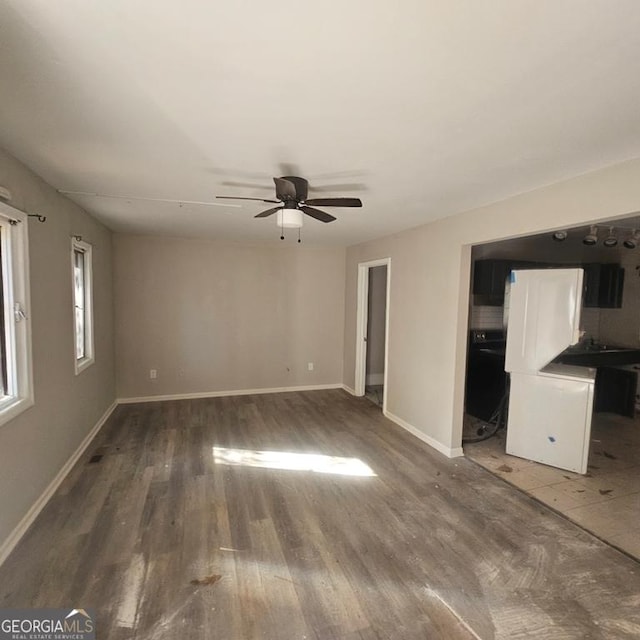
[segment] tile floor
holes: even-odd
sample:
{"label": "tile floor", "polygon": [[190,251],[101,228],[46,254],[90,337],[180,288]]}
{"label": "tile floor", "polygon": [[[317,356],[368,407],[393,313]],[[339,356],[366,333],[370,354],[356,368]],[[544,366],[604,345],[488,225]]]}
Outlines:
{"label": "tile floor", "polygon": [[558,469],[505,454],[505,430],[499,431],[496,436],[482,442],[464,445],[465,454],[477,463],[556,510],[597,536],[640,560],[640,416],[633,419],[611,414],[598,413],[593,416],[588,474],[582,475]]}

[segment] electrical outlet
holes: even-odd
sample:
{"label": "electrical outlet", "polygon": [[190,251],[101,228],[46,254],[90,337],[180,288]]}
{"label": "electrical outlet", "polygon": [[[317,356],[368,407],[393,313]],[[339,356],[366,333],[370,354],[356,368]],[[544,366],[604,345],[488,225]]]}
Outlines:
{"label": "electrical outlet", "polygon": [[149,374],[149,378],[152,379],[157,379],[158,375],[158,373],[156,369],[150,369]]}
{"label": "electrical outlet", "polygon": [[313,371],[314,369],[314,364],[313,362],[309,362],[308,365],[308,369],[309,371]]}

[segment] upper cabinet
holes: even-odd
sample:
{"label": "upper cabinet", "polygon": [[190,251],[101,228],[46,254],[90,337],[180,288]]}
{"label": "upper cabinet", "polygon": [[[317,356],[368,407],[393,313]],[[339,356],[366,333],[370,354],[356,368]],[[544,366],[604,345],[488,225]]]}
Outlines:
{"label": "upper cabinet", "polygon": [[522,269],[581,266],[584,270],[584,288],[583,303],[585,307],[610,308],[620,308],[622,304],[624,279],[624,268],[617,264],[609,264],[593,263],[582,265],[560,265],[500,259],[485,259],[475,261],[473,273],[473,291],[476,305],[503,306],[505,285],[511,270]]}
{"label": "upper cabinet", "polygon": [[511,270],[520,270],[542,268],[551,265],[546,265],[529,261],[498,259],[484,259],[475,261],[473,277],[473,293],[476,297],[475,304],[491,306],[502,306],[504,302],[505,286]]}
{"label": "upper cabinet", "polygon": [[612,264],[590,263],[582,266],[585,272],[585,289],[583,298],[585,307],[608,308],[621,308],[623,299],[624,276],[625,272],[624,268],[617,264]]}
{"label": "upper cabinet", "polygon": [[478,260],[474,263],[473,286],[473,294],[480,297],[477,303],[486,305],[501,306],[504,301],[504,295],[506,280],[512,268],[513,261],[507,260],[497,260],[488,259],[484,260]]}

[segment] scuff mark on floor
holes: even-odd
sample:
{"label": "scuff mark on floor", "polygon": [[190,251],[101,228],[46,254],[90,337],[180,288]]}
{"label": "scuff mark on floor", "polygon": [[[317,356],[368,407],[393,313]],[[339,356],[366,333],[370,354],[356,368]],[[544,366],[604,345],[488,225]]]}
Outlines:
{"label": "scuff mark on floor", "polygon": [[299,586],[296,582],[288,578],[282,577],[283,576],[274,575],[274,578],[287,582],[294,585]]}
{"label": "scuff mark on floor", "polygon": [[124,580],[121,599],[116,616],[116,622],[118,626],[129,628],[133,628],[135,626],[141,591],[146,571],[146,564],[142,554],[135,554],[127,570]]}
{"label": "scuff mark on floor", "polygon": [[479,640],[483,640],[464,619],[453,609],[451,605],[444,600],[438,593],[429,587],[423,587],[426,595],[437,600],[462,624],[464,628],[472,634],[475,639]]}
{"label": "scuff mark on floor", "polygon": [[200,579],[194,579],[190,581],[190,584],[197,586],[209,586],[214,584],[221,580],[222,576],[218,574],[213,574]]}
{"label": "scuff mark on floor", "polygon": [[200,592],[197,589],[192,595],[187,598],[169,614],[165,613],[161,619],[157,621],[145,632],[139,635],[140,640],[162,640],[167,637],[174,638],[176,633],[172,627],[175,619],[182,615],[186,622],[185,610],[192,606],[194,602],[201,600]]}

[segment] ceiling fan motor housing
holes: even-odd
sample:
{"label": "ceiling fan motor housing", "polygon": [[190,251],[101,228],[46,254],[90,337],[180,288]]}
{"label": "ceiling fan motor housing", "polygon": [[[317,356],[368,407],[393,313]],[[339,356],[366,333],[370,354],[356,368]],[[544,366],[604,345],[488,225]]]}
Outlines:
{"label": "ceiling fan motor housing", "polygon": [[295,176],[283,176],[281,179],[289,182],[293,184],[295,188],[295,198],[298,202],[306,200],[308,196],[308,181],[303,178]]}

